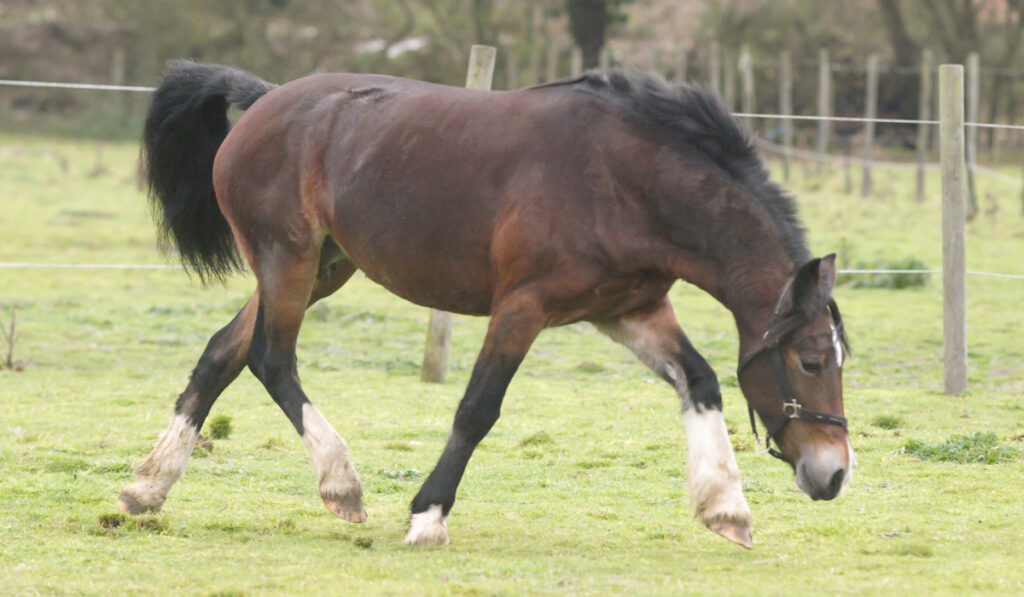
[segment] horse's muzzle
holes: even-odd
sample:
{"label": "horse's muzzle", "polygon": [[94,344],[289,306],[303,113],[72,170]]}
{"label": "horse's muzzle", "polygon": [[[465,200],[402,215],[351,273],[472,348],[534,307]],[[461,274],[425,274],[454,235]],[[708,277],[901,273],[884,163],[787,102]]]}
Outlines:
{"label": "horse's muzzle", "polygon": [[852,450],[847,442],[844,450],[834,444],[801,458],[795,466],[797,483],[801,490],[814,500],[830,500],[840,495],[852,476],[852,470],[855,465],[855,458]]}

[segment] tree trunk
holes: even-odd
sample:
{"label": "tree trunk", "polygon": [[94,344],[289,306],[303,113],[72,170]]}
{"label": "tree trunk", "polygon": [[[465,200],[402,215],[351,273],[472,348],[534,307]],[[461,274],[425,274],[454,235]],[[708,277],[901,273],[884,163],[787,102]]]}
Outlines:
{"label": "tree trunk", "polygon": [[605,42],[605,29],[607,22],[608,12],[606,0],[567,0],[567,4],[571,33],[576,43],[581,49],[583,61],[583,67],[587,69],[598,68],[601,50]]}

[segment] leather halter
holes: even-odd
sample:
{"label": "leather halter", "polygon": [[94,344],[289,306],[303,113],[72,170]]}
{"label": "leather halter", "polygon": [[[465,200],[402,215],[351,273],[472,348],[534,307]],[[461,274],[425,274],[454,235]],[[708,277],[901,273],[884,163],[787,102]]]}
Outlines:
{"label": "leather halter", "polygon": [[[781,292],[767,330],[763,335],[764,345],[751,351],[740,360],[737,369],[737,381],[742,370],[754,360],[766,352],[770,355],[776,377],[782,393],[783,403],[782,411],[766,429],[765,444],[767,453],[781,460],[786,460],[782,453],[771,446],[771,441],[791,419],[798,419],[841,426],[844,430],[848,429],[847,418],[840,416],[806,409],[799,403],[786,374],[782,353],[779,347],[780,338],[773,335],[774,328],[778,322],[783,302],[795,278],[790,278]],[[827,306],[836,328],[836,333],[842,333],[842,325],[835,302],[830,299]],[[757,443],[760,443],[753,406],[748,402],[748,410],[751,426]]]}

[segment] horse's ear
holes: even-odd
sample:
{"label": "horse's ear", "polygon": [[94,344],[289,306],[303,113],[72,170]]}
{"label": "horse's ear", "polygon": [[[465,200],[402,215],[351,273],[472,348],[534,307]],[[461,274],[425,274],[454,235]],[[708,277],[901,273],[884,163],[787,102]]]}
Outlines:
{"label": "horse's ear", "polygon": [[809,316],[813,316],[824,309],[830,299],[832,290],[836,280],[835,253],[819,258],[812,259],[799,268],[793,283],[793,309],[799,309]]}

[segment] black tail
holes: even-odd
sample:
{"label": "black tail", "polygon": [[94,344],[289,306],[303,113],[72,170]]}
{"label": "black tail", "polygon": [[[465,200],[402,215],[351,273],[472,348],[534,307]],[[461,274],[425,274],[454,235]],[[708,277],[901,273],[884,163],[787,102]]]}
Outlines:
{"label": "black tail", "polygon": [[246,72],[214,64],[198,64],[188,61],[171,61],[169,72],[155,92],[146,119],[143,140],[143,149],[151,201],[160,230],[161,242],[165,248],[172,243],[176,246],[183,264],[205,281],[222,278],[242,265],[230,228],[217,203],[212,178],[213,160],[230,127],[226,112],[229,104],[246,109],[276,86]]}

